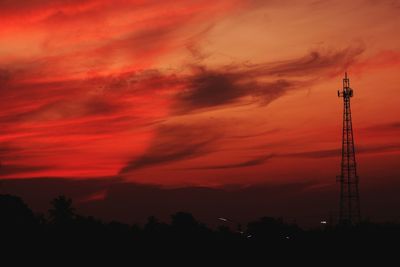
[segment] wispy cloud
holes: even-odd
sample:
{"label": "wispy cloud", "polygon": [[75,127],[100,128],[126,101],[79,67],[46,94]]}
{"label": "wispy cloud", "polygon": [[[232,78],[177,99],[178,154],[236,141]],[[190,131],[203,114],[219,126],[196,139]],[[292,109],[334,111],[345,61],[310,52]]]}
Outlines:
{"label": "wispy cloud", "polygon": [[[339,157],[341,154],[341,149],[329,149],[325,150],[305,151],[302,152],[290,153],[289,153],[277,155],[277,156],[282,157],[288,157],[311,158],[318,158],[335,157]],[[378,153],[394,151],[399,151],[400,149],[400,144],[385,144],[383,145],[376,145],[360,146],[356,146],[356,153],[365,154]]]}
{"label": "wispy cloud", "polygon": [[[286,157],[293,158],[298,158],[315,159],[335,157],[341,157],[341,149],[328,149],[326,150],[320,150],[306,151],[291,153],[285,153],[281,154],[277,153],[273,153],[266,155],[262,155],[249,160],[237,163],[216,165],[205,166],[186,168],[185,169],[207,170],[208,169],[226,169],[248,167],[260,165],[264,164],[270,160],[276,158]],[[387,144],[385,145],[377,145],[361,146],[357,146],[356,151],[359,154],[368,154],[400,151],[400,144]]]}
{"label": "wispy cloud", "polygon": [[343,49],[321,51],[315,50],[302,57],[286,60],[285,61],[260,64],[248,66],[249,70],[245,72],[247,77],[254,77],[272,75],[281,77],[312,76],[314,77],[336,75],[342,73],[352,64],[356,62],[358,56],[360,56],[365,50],[365,45],[361,43],[359,44],[353,45]]}
{"label": "wispy cloud", "polygon": [[0,162],[0,176],[5,176],[9,177],[11,175],[24,173],[28,173],[31,174],[38,171],[46,170],[51,169],[51,166],[37,166],[23,165],[5,164],[1,164]]}
{"label": "wispy cloud", "polygon": [[256,158],[241,162],[237,163],[218,165],[213,165],[200,167],[188,168],[186,169],[193,169],[200,170],[205,169],[203,170],[212,169],[224,169],[239,168],[250,167],[264,164],[265,163],[270,159],[276,157],[273,155],[265,155],[267,156],[256,157]]}
{"label": "wispy cloud", "polygon": [[[240,100],[244,97],[250,97],[261,104],[266,105],[284,95],[291,90],[305,88],[313,84],[318,78],[334,76],[342,72],[350,65],[355,62],[356,58],[364,52],[364,46],[352,46],[342,50],[332,51],[315,51],[303,57],[285,61],[277,62],[267,62],[263,64],[233,64],[215,69],[210,69],[200,66],[193,67],[194,73],[188,77],[188,82],[184,85],[185,90],[177,94],[177,105],[176,109],[181,112],[216,107],[223,105],[231,104]],[[300,76],[303,80],[299,80]]]}
{"label": "wispy cloud", "polygon": [[371,133],[376,134],[374,133],[379,133],[396,132],[400,130],[400,122],[398,121],[392,121],[394,122],[376,124],[366,127],[360,129],[358,130],[364,133]]}
{"label": "wispy cloud", "polygon": [[130,161],[120,170],[120,174],[124,174],[141,168],[147,167],[180,161],[205,155],[212,151],[212,145],[217,139],[219,135],[216,132],[210,131],[199,125],[162,125],[158,128],[155,136],[149,148],[140,156]]}

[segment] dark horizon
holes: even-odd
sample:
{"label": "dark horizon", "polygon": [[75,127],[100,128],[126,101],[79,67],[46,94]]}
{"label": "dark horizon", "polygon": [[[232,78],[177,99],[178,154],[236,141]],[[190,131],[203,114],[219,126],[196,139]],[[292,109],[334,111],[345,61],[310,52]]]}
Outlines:
{"label": "dark horizon", "polygon": [[[319,227],[321,221],[331,221],[337,224],[339,200],[337,184],[323,187],[311,181],[295,184],[271,184],[243,187],[233,185],[220,188],[194,187],[166,188],[150,185],[127,183],[117,178],[108,177],[101,179],[79,180],[64,179],[56,178],[9,179],[1,181],[0,193],[20,196],[35,212],[45,213],[49,207],[50,200],[59,195],[64,195],[73,199],[75,208],[84,215],[90,215],[106,221],[120,221],[124,223],[136,223],[143,224],[149,216],[154,216],[166,222],[171,214],[180,211],[190,212],[197,218],[211,227],[221,224],[218,218],[223,217],[237,223],[245,224],[264,216],[269,216],[282,219],[287,222],[294,222],[303,227]],[[374,222],[399,222],[400,216],[395,215],[400,203],[395,201],[397,194],[397,184],[390,190],[377,186],[380,184],[364,184],[360,186],[365,200],[362,203],[362,219]],[[99,195],[99,191],[107,196]]]}
{"label": "dark horizon", "polygon": [[[231,226],[221,223],[215,228],[210,228],[190,213],[181,211],[171,214],[169,222],[163,222],[152,215],[144,225],[122,223],[117,221],[105,222],[95,217],[78,213],[71,199],[64,196],[58,196],[50,201],[50,206],[46,214],[34,214],[22,199],[16,196],[0,194],[0,232],[3,246],[3,260],[9,258],[14,263],[27,260],[31,263],[68,263],[75,264],[87,261],[91,264],[111,259],[114,265],[132,263],[144,263],[148,266],[155,263],[170,264],[211,264],[220,263],[225,265],[245,260],[246,266],[258,265],[278,261],[280,265],[288,263],[315,262],[321,263],[321,260],[339,261],[343,259],[360,262],[369,261],[370,256],[375,257],[381,262],[392,262],[397,256],[397,247],[392,245],[400,239],[400,223],[376,223],[365,221],[354,224],[324,224],[315,229],[303,229],[294,222],[286,222],[280,218],[265,216],[244,224]],[[15,258],[15,254],[22,255]]]}

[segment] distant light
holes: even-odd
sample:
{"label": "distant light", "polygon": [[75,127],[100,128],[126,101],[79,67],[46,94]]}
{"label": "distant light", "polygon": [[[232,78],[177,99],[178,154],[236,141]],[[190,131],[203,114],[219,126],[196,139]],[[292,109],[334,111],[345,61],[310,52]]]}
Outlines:
{"label": "distant light", "polygon": [[319,223],[323,224],[327,224],[327,221],[322,221]]}
{"label": "distant light", "polygon": [[288,236],[284,237],[287,239],[290,239],[290,237]]}
{"label": "distant light", "polygon": [[222,217],[218,218],[219,220],[223,221],[227,222],[225,221],[229,221],[225,218]]}
{"label": "distant light", "polygon": [[253,235],[248,235],[247,238],[251,238],[252,236]]}

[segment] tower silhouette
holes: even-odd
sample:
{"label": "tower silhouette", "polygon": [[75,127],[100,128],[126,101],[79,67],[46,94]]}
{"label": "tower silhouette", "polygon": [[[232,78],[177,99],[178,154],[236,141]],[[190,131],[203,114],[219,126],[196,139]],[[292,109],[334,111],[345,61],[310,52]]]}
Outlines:
{"label": "tower silhouette", "polygon": [[359,188],[358,189],[359,180],[357,173],[355,152],[354,143],[350,102],[351,97],[353,97],[353,91],[350,87],[350,81],[346,72],[343,81],[343,87],[342,91],[338,91],[338,97],[342,97],[344,105],[343,116],[342,150],[341,173],[337,180],[340,182],[340,201],[339,224],[353,224],[359,222],[361,218],[360,211]]}

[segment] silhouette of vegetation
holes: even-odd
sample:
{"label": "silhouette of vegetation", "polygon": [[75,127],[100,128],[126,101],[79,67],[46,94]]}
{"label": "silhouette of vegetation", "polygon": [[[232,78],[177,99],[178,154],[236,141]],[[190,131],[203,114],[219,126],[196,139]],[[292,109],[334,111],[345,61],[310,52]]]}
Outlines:
{"label": "silhouette of vegetation", "polygon": [[21,198],[15,196],[7,195],[0,195],[0,210],[1,214],[0,227],[3,229],[11,230],[12,229],[20,229],[26,227],[30,227],[36,224],[37,221],[32,211],[28,207],[22,200]]}
{"label": "silhouette of vegetation", "polygon": [[51,201],[52,209],[49,210],[49,213],[51,222],[57,225],[64,225],[71,224],[75,218],[75,211],[73,207],[72,206],[72,200],[64,196],[60,196]]}
{"label": "silhouette of vegetation", "polygon": [[[328,225],[315,229],[303,229],[294,224],[289,224],[280,218],[264,217],[248,223],[246,227],[238,226],[238,229],[233,229],[226,225],[222,225],[213,229],[198,221],[189,212],[179,212],[172,214],[170,223],[160,221],[152,215],[145,224],[141,226],[136,224],[131,225],[114,221],[110,222],[104,222],[91,216],[87,217],[76,213],[72,200],[64,196],[59,196],[50,202],[51,206],[47,214],[34,214],[24,202],[19,197],[8,195],[0,195],[0,236],[9,246],[14,243],[19,250],[22,245],[31,248],[41,248],[66,255],[67,251],[93,252],[94,257],[99,257],[111,254],[125,256],[134,254],[138,257],[144,257],[148,260],[155,260],[162,255],[166,257],[179,254],[194,257],[200,260],[207,256],[216,256],[225,260],[250,255],[252,257],[261,256],[268,252],[269,257],[276,256],[278,251],[298,255],[302,253],[317,252],[322,255],[340,249],[344,251],[348,249],[354,251],[374,247],[382,248],[386,244],[397,243],[400,237],[400,225],[395,223],[378,224],[365,221],[357,225]],[[72,254],[67,257],[73,257],[78,254]],[[159,256],[154,257],[148,254]]]}

